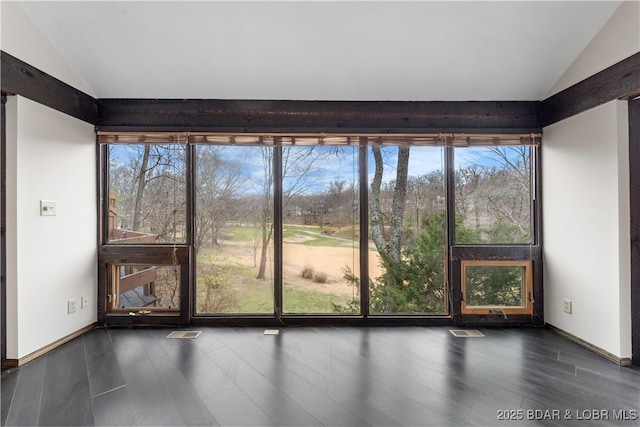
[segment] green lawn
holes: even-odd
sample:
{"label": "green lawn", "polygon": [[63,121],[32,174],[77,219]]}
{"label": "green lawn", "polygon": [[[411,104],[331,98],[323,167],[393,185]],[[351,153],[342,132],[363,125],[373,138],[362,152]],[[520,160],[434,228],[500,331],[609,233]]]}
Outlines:
{"label": "green lawn", "polygon": [[334,313],[332,304],[345,305],[349,298],[344,296],[313,291],[302,290],[288,287],[285,285],[283,291],[283,311],[286,313]]}
{"label": "green lawn", "polygon": [[[221,259],[215,256],[213,252],[205,252],[198,257],[200,275],[197,279],[198,309],[205,293],[204,274],[213,274],[218,283],[222,283],[219,291],[229,302],[223,312],[229,313],[262,314],[273,314],[273,285],[271,280],[259,280],[255,278],[256,273],[255,269],[235,264],[232,259]],[[283,287],[283,304],[285,313],[333,313],[333,304],[346,305],[349,297],[341,295],[326,293],[314,290],[305,290],[288,286],[286,282]]]}
{"label": "green lawn", "polygon": [[[351,233],[346,231],[346,229],[342,229],[340,234],[336,233],[327,234],[322,232],[319,227],[305,227],[285,226],[283,229],[283,238],[293,238],[297,236],[303,236],[308,239],[295,244],[310,246],[333,247],[352,247],[354,243],[350,238]],[[324,232],[331,231],[325,227]]]}
{"label": "green lawn", "polygon": [[233,240],[240,241],[251,241],[255,239],[261,237],[261,233],[260,229],[256,226],[257,227],[232,227],[224,228],[224,231],[231,234]]}
{"label": "green lawn", "polygon": [[[351,239],[353,235],[351,227],[341,227],[340,231],[335,227],[325,227],[321,230],[320,226],[306,226],[284,225],[283,230],[283,239],[293,239],[298,236],[303,236],[308,239],[293,244],[312,246],[335,247],[352,247],[354,243]],[[261,233],[259,229],[252,227],[241,227],[229,227],[224,229],[224,233],[228,234],[230,238],[236,241],[252,241],[255,239],[261,239]]]}
{"label": "green lawn", "polygon": [[[330,294],[309,290],[302,290],[284,286],[283,293],[283,311],[286,313],[299,314],[316,313],[334,313],[333,308],[333,304],[346,305],[349,298],[344,296],[334,294]],[[273,290],[270,282],[266,281],[261,283],[239,285],[233,285],[233,292],[237,298],[237,305],[226,312],[230,313],[261,314],[270,314],[274,312],[273,303]]]}

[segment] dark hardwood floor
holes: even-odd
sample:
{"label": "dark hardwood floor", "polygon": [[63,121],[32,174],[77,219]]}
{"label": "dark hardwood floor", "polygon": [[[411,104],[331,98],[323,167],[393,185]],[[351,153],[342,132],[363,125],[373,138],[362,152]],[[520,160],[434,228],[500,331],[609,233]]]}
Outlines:
{"label": "dark hardwood floor", "polygon": [[2,425],[105,425],[338,426],[441,426],[548,425],[552,426],[619,425],[640,425],[640,369],[619,366],[546,329],[481,329],[485,338],[455,338],[446,327],[332,328],[282,328],[279,335],[263,335],[264,328],[197,328],[203,332],[197,339],[165,339],[170,329],[139,328],[96,329],[21,367],[2,371]]}

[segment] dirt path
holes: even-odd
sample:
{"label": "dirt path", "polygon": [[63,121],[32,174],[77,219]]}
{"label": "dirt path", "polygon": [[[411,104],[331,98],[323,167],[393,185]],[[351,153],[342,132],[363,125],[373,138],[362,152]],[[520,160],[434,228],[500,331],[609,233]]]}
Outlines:
{"label": "dirt path", "polygon": [[[343,269],[348,266],[356,276],[360,276],[358,252],[350,248],[305,246],[299,244],[283,243],[283,272],[285,282],[293,286],[323,292],[347,295],[351,295],[353,290],[343,277],[344,273]],[[302,270],[307,267],[312,268],[314,272],[327,274],[327,283],[319,283],[301,278]],[[379,264],[379,255],[375,252],[369,251],[369,266],[370,276],[377,277],[381,274]]]}
{"label": "dirt path", "polygon": [[[283,280],[286,285],[301,289],[341,295],[352,295],[353,287],[349,285],[343,277],[345,267],[349,266],[356,276],[360,276],[358,253],[351,248],[335,247],[309,246],[290,242],[283,242]],[[256,269],[249,242],[225,241],[221,245],[222,252],[217,255],[226,258],[234,263],[250,268]],[[369,251],[369,273],[372,278],[378,277],[381,273],[379,255],[373,251]],[[309,279],[305,279],[301,277],[303,269],[309,267],[316,273],[324,273],[327,277],[327,283],[319,283]]]}

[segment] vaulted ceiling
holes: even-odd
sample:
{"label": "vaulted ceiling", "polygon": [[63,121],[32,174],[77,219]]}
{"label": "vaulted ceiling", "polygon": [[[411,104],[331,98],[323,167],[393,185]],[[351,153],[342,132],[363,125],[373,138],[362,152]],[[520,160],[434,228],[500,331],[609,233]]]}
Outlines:
{"label": "vaulted ceiling", "polygon": [[314,2],[306,1],[230,1],[25,1],[19,3],[24,11],[99,98],[172,98],[429,101],[434,100],[541,100],[619,6],[621,1],[387,1]]}

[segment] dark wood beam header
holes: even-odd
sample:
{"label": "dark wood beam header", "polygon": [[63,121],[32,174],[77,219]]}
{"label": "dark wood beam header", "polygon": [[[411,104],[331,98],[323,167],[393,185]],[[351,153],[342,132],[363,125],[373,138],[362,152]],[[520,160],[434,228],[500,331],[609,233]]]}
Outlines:
{"label": "dark wood beam header", "polygon": [[0,93],[20,95],[97,126],[98,130],[113,131],[181,131],[283,133],[327,132],[344,133],[435,133],[439,132],[472,133],[540,133],[544,127],[604,103],[640,92],[640,52],[543,101],[302,101],[167,99],[96,99],[0,50]]}
{"label": "dark wood beam header", "polygon": [[542,101],[540,124],[544,127],[616,99],[627,97],[640,91],[640,52],[631,56],[584,80]]}
{"label": "dark wood beam header", "polygon": [[378,101],[278,101],[243,100],[99,99],[98,130],[111,131],[202,131],[235,132],[279,132],[372,133],[499,132],[525,133],[540,132],[538,122],[539,102],[520,101],[422,102]]}
{"label": "dark wood beam header", "polygon": [[0,51],[0,91],[8,93],[23,96],[34,101],[94,125],[98,114],[98,107],[97,100],[81,91],[22,61],[3,51]]}

